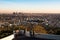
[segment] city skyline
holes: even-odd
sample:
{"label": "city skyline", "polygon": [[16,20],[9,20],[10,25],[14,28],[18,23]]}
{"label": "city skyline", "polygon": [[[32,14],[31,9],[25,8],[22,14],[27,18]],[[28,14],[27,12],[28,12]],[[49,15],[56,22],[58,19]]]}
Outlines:
{"label": "city skyline", "polygon": [[33,13],[60,13],[60,0],[0,0],[0,13],[7,13],[16,12],[20,12]]}

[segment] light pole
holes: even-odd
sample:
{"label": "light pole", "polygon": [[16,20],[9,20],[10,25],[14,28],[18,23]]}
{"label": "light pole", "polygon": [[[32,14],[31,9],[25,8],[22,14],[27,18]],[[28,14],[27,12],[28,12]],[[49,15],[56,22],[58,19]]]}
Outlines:
{"label": "light pole", "polygon": [[34,37],[34,29],[33,28],[34,24],[30,22],[30,27],[29,25],[30,30],[29,33],[30,31],[30,36],[33,37]]}

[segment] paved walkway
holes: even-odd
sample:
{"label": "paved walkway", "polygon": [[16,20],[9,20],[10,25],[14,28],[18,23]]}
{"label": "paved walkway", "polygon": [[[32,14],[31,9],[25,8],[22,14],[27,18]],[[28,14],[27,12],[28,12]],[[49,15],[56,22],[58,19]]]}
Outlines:
{"label": "paved walkway", "polygon": [[12,40],[14,38],[14,34],[11,35],[1,39],[0,40]]}

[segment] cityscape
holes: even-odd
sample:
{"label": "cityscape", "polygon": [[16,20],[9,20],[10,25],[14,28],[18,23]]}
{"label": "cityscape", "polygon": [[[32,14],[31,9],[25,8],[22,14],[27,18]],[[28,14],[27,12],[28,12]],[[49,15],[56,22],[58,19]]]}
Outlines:
{"label": "cityscape", "polygon": [[0,0],[0,40],[60,40],[60,0]]}
{"label": "cityscape", "polygon": [[[39,34],[42,33],[42,34],[60,35],[60,25],[59,24],[60,24],[60,14],[45,14],[44,13],[42,14],[42,13],[32,13],[32,14],[31,13],[29,14],[28,13],[22,13],[22,12],[17,13],[17,12],[14,12],[12,14],[0,14],[0,34],[1,35],[0,38],[2,38],[6,36],[10,35],[14,33],[14,31],[17,31],[18,30],[32,31],[33,33],[39,33]],[[32,30],[33,29],[33,30]],[[33,31],[34,31],[34,32]],[[46,39],[47,40],[47,39]]]}

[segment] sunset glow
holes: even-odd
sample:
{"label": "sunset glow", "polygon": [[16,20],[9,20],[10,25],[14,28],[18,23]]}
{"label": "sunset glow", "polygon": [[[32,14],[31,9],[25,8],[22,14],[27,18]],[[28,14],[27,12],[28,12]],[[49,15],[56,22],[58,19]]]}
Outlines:
{"label": "sunset glow", "polygon": [[60,13],[60,0],[0,0],[0,13],[7,13],[16,12],[20,12],[33,13]]}

